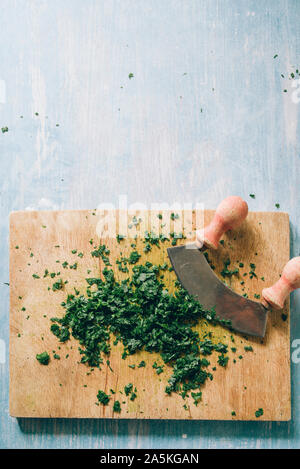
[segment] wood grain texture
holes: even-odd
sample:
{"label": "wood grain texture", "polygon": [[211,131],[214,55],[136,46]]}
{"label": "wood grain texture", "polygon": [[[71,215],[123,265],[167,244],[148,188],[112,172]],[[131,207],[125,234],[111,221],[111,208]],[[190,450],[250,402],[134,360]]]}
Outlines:
{"label": "wood grain texture", "polygon": [[[77,288],[81,293],[85,293],[85,277],[97,277],[104,266],[103,261],[90,256],[92,248],[89,240],[93,239],[95,244],[104,242],[111,251],[110,259],[118,279],[125,275],[119,272],[115,263],[121,252],[126,256],[132,249],[130,245],[136,232],[128,229],[129,237],[119,244],[112,238],[104,239],[98,238],[96,229],[100,219],[95,211],[62,211],[58,212],[15,212],[10,215],[10,283],[11,287],[10,348],[10,412],[13,416],[26,417],[165,419],[256,420],[255,411],[263,407],[264,413],[260,420],[289,420],[291,410],[290,385],[289,330],[289,301],[286,307],[287,321],[282,320],[280,311],[270,313],[265,339],[244,338],[236,333],[232,344],[230,332],[221,327],[207,327],[201,320],[197,328],[201,337],[211,329],[216,342],[221,341],[237,348],[235,353],[230,352],[230,359],[226,369],[217,365],[217,356],[209,357],[212,367],[217,366],[213,381],[207,382],[203,388],[203,400],[196,408],[191,398],[184,401],[177,395],[167,396],[164,391],[171,370],[167,368],[159,377],[152,368],[154,361],[161,362],[159,355],[140,352],[122,361],[122,346],[112,347],[110,362],[113,373],[107,365],[87,375],[89,368],[79,363],[78,343],[74,340],[61,345],[50,331],[50,318],[62,316],[63,310],[60,303]],[[208,252],[218,274],[222,270],[224,260],[230,257],[233,265],[244,264],[238,277],[231,277],[232,287],[241,294],[246,293],[252,299],[266,285],[271,285],[277,280],[283,267],[289,258],[289,215],[282,213],[252,212],[237,231],[230,232],[224,236],[224,246],[220,246],[217,252]],[[158,265],[168,261],[166,247],[171,244],[167,242],[160,248],[153,247],[151,252],[142,256],[141,261],[148,260]],[[46,269],[50,272],[59,272],[62,279],[68,281],[63,290],[53,292],[51,286],[56,279],[42,278]],[[157,215],[150,212],[139,212],[136,217],[142,219],[141,233],[152,228]],[[108,406],[96,405],[96,396],[99,389],[109,393],[111,388],[117,391]],[[183,231],[187,232],[188,219],[193,215],[193,230],[198,213],[183,214],[170,227],[171,231],[183,223]],[[137,388],[137,398],[133,403],[119,393],[131,381]],[[52,358],[48,366],[42,366],[36,359],[36,354],[47,350]],[[121,414],[113,413],[112,404],[114,400],[124,401]],[[128,365],[137,364],[144,359],[148,365],[144,368],[131,370]],[[255,263],[257,278],[249,279],[250,263]],[[174,272],[165,274],[166,287],[170,286],[175,276]],[[65,260],[70,264],[78,263],[77,269],[63,269],[62,264]],[[213,211],[204,211],[204,223],[210,223]],[[163,212],[162,222],[170,220],[170,212]],[[244,346],[252,344],[254,352],[245,352]],[[137,247],[140,253],[143,247],[142,240],[138,238]],[[61,356],[60,360],[53,359],[53,349]],[[119,220],[118,212],[113,212],[111,219]],[[132,213],[128,218],[126,225],[132,220]],[[183,404],[188,404],[188,410],[183,409]],[[77,257],[79,252],[85,255],[81,258]],[[33,273],[41,278],[34,280]],[[231,416],[232,411],[237,412],[235,417]]]}

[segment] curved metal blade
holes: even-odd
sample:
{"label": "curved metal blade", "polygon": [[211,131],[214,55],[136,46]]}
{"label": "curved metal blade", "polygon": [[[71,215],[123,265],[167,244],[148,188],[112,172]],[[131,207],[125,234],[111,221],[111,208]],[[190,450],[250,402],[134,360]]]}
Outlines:
{"label": "curved metal blade", "polygon": [[264,337],[266,328],[267,316],[267,311],[262,304],[245,298],[237,294],[222,283],[210,267],[203,253],[197,249],[195,245],[187,245],[167,249],[170,260],[180,282],[189,294],[196,296],[203,308],[208,309],[215,308],[217,316],[223,319],[230,320],[232,325],[233,329],[242,333],[260,337]]}

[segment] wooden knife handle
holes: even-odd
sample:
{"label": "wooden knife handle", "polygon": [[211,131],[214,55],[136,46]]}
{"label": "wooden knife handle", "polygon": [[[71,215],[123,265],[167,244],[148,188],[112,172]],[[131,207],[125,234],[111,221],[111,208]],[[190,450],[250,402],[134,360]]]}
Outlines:
{"label": "wooden knife handle", "polygon": [[245,219],[248,213],[248,205],[240,196],[229,196],[222,201],[217,208],[213,219],[209,225],[202,230],[196,230],[196,241],[197,247],[201,248],[204,246],[214,249],[218,249],[218,244],[223,234],[227,231],[238,227]]}
{"label": "wooden knife handle", "polygon": [[289,294],[296,289],[300,287],[300,257],[294,257],[286,264],[282,272],[280,279],[272,286],[268,288],[263,289],[262,294],[263,299],[262,302],[266,307],[270,306],[276,309],[281,309],[284,307],[284,303]]}

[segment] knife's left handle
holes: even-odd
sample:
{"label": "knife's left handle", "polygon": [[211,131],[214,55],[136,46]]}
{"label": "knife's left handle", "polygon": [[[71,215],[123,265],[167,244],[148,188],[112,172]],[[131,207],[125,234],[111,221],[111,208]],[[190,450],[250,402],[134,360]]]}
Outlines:
{"label": "knife's left handle", "polygon": [[204,246],[214,249],[218,249],[218,244],[221,238],[226,231],[237,228],[245,219],[248,213],[248,205],[240,196],[229,196],[222,201],[217,208],[213,219],[209,225],[202,230],[196,231],[196,244],[198,248],[202,248]]}

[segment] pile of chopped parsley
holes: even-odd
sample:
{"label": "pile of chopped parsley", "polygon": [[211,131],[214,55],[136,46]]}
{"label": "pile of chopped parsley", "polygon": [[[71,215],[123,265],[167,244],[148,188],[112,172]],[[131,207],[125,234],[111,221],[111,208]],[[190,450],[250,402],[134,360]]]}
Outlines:
{"label": "pile of chopped parsley", "polygon": [[[100,368],[106,362],[112,347],[120,342],[123,346],[123,359],[141,350],[159,353],[164,365],[154,365],[158,375],[167,367],[171,368],[172,374],[165,389],[166,394],[179,393],[183,398],[188,397],[188,392],[199,389],[208,379],[213,380],[213,375],[207,369],[210,364],[206,357],[215,352],[219,353],[218,364],[225,367],[228,361],[226,344],[215,344],[207,337],[200,338],[199,333],[194,328],[200,319],[213,325],[220,324],[230,326],[229,322],[217,318],[214,310],[205,311],[196,299],[190,295],[176,283],[175,293],[168,292],[162,280],[161,270],[165,270],[165,266],[157,266],[149,262],[139,265],[139,255],[132,254],[132,271],[125,280],[117,281],[109,259],[110,252],[105,245],[101,245],[91,253],[93,257],[101,257],[105,265],[102,271],[102,278],[87,278],[86,295],[69,295],[62,304],[66,314],[61,318],[52,318],[51,332],[62,342],[66,342],[72,335],[80,344],[81,363]],[[201,393],[191,393],[196,405],[201,397]],[[101,393],[97,396],[99,401],[106,400]],[[153,240],[148,235],[147,242]]]}

